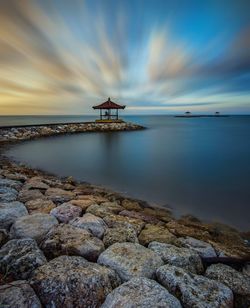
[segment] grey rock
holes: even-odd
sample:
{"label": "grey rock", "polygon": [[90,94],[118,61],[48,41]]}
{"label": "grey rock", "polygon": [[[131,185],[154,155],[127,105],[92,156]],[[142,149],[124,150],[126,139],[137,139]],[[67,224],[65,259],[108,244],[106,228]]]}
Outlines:
{"label": "grey rock", "polygon": [[45,195],[49,199],[56,203],[62,203],[67,202],[73,199],[75,199],[76,195],[76,194],[71,191],[67,191],[59,188],[50,188],[46,190]]}
{"label": "grey rock", "polygon": [[20,281],[16,281],[3,285],[0,286],[0,307],[5,308],[41,308],[42,306],[39,300],[34,291],[30,286],[25,280],[18,280]]}
{"label": "grey rock", "polygon": [[110,229],[111,228],[118,227],[116,228],[125,227],[130,227],[134,228],[137,234],[138,235],[141,231],[145,225],[145,222],[139,219],[127,217],[125,216],[116,215],[112,214],[114,215],[109,215],[104,217],[103,219]]}
{"label": "grey rock", "polygon": [[55,208],[52,209],[50,213],[53,216],[57,218],[59,222],[67,223],[71,220],[75,218],[80,216],[82,212],[82,209],[79,207],[72,205],[68,203],[63,203],[65,204],[60,205]]}
{"label": "grey rock", "polygon": [[25,207],[26,207],[29,213],[29,214],[40,213],[45,213],[49,214],[52,209],[56,207],[56,206],[53,201],[44,199],[33,199],[35,200],[31,200],[25,203]]}
{"label": "grey rock", "polygon": [[173,245],[164,243],[153,242],[149,244],[148,248],[152,250],[158,255],[159,255],[166,264],[172,265],[176,266],[181,267],[193,273],[201,273],[204,271],[201,259],[197,252],[187,248],[183,248],[177,247]]}
{"label": "grey rock", "polygon": [[120,206],[117,202],[105,202],[100,204],[94,204],[88,207],[86,211],[88,213],[90,213],[96,216],[103,218],[108,215],[115,214],[117,214],[123,210],[124,208]]}
{"label": "grey rock", "polygon": [[99,257],[97,263],[105,265],[115,270],[123,281],[127,281],[132,278],[140,276],[150,278],[154,278],[156,269],[162,265],[163,265],[162,259],[155,253],[151,250],[146,248],[140,244],[132,243],[115,243],[102,253]]}
{"label": "grey rock", "polygon": [[0,202],[11,202],[16,200],[17,198],[18,192],[14,188],[8,187],[2,186],[4,187],[0,187]]}
{"label": "grey rock", "polygon": [[157,279],[165,288],[179,299],[184,307],[211,308],[228,308],[233,307],[233,294],[231,290],[226,286],[216,281],[207,278],[203,276],[193,274],[184,270],[185,269],[178,267],[169,265],[165,265],[156,270]]}
{"label": "grey rock", "polygon": [[184,247],[188,248],[197,252],[200,256],[205,258],[208,257],[217,257],[217,255],[214,249],[211,244],[208,243],[191,237],[185,237],[187,238],[183,238],[179,239],[179,240]]}
{"label": "grey rock", "polygon": [[16,189],[19,189],[21,186],[22,185],[21,182],[15,180],[7,179],[0,179],[0,187],[8,187]]}
{"label": "grey rock", "polygon": [[108,247],[115,243],[130,242],[134,243],[138,243],[137,233],[136,232],[134,228],[130,227],[122,227],[118,228],[108,228],[105,232],[103,239],[103,244],[104,242],[105,247]]}
{"label": "grey rock", "polygon": [[94,236],[86,230],[72,226],[68,224],[59,224],[54,227],[48,232],[40,245],[46,256],[51,259],[57,257],[61,255],[78,255],[83,257],[91,261],[96,261],[101,252],[105,249],[102,241]]}
{"label": "grey rock", "polygon": [[104,301],[107,295],[115,288],[119,285],[120,281],[118,276],[113,270],[85,260],[84,258],[75,256],[61,256],[54,259],[34,271],[30,283],[38,295],[43,305],[49,308],[73,307],[77,308],[84,307],[99,307]]}
{"label": "grey rock", "polygon": [[32,271],[36,268],[46,263],[46,259],[42,251],[38,247],[34,239],[27,238],[25,239],[11,240],[4,245],[0,250],[0,272],[6,277],[10,277],[16,279],[27,279]]}
{"label": "grey rock", "polygon": [[79,228],[81,228],[87,230],[93,234],[95,236],[99,238],[102,238],[104,233],[107,228],[107,226],[105,222],[101,218],[90,213],[88,213],[80,217],[78,217],[70,221],[70,224]]}
{"label": "grey rock", "polygon": [[239,272],[227,265],[221,264],[213,264],[207,268],[205,275],[209,278],[220,282],[229,287],[233,292],[235,296],[235,306],[238,307],[246,307],[248,308],[250,305],[250,277],[240,272]]}
{"label": "grey rock", "polygon": [[178,299],[177,299],[172,295],[163,287],[153,280],[143,277],[137,277],[139,278],[134,278],[124,283],[120,286],[112,291],[107,297],[104,303],[101,307],[104,308],[115,308],[119,307],[134,308],[151,308],[149,307],[162,308],[164,307],[169,308],[180,308],[182,307]]}
{"label": "grey rock", "polygon": [[9,229],[12,224],[14,223],[17,218],[24,216],[28,214],[28,212],[26,208],[23,203],[17,201],[13,201],[13,202],[0,203],[0,228],[7,229]]}
{"label": "grey rock", "polygon": [[24,188],[27,189],[33,189],[46,190],[50,187],[44,182],[43,181],[44,179],[42,177],[36,176],[37,177],[33,177],[28,180],[25,184]]}
{"label": "grey rock", "polygon": [[13,238],[25,238],[29,237],[34,239],[39,243],[48,231],[54,226],[58,224],[58,222],[56,218],[50,215],[46,214],[42,214],[38,213],[39,214],[34,214],[18,218],[12,226],[10,230],[10,237]]}
{"label": "grey rock", "polygon": [[28,189],[23,189],[19,192],[18,196],[18,200],[24,203],[25,203],[31,200],[40,199],[46,199],[46,198],[42,193],[40,190],[36,189],[26,190]]}

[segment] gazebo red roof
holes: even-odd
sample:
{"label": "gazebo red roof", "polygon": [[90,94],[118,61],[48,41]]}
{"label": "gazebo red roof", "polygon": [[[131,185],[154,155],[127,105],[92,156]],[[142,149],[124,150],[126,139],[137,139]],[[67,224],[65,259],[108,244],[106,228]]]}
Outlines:
{"label": "gazebo red roof", "polygon": [[107,98],[109,99],[105,102],[99,105],[93,106],[93,109],[123,109],[127,106],[123,105],[120,105],[115,103],[110,100],[110,98]]}

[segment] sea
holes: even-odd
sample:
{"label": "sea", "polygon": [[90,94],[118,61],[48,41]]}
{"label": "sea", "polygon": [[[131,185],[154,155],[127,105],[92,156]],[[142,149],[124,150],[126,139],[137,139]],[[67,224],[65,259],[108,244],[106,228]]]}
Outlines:
{"label": "sea", "polygon": [[[85,133],[56,136],[23,142],[12,146],[5,150],[6,155],[18,161],[60,176],[72,176],[81,181],[88,182],[110,188],[131,197],[145,200],[151,203],[171,208],[177,217],[189,214],[209,222],[216,222],[225,223],[244,231],[250,230],[250,116],[180,118],[172,116],[159,115],[153,116],[125,116],[124,120],[133,122],[146,126],[145,130],[125,132]],[[21,117],[0,117],[0,126],[77,122],[95,120],[93,116],[25,116]]]}

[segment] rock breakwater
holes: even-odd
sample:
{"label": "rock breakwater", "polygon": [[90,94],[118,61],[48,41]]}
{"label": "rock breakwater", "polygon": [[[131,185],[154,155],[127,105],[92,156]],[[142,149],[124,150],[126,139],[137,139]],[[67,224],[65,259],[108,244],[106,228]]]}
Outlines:
{"label": "rock breakwater", "polygon": [[[249,263],[250,249],[240,232],[226,225],[215,223],[205,223],[191,216],[185,216],[177,220],[169,209],[154,207],[144,201],[132,199],[102,187],[75,181],[72,177],[61,178],[33,169],[0,156],[0,307],[51,307],[55,308],[88,307],[212,307],[250,307],[250,282]],[[236,268],[220,263],[209,265],[204,260],[208,258],[235,258],[243,260]],[[16,132],[8,128],[5,141],[23,140]],[[24,139],[45,136],[37,131],[33,134],[32,128]],[[124,125],[119,128],[114,126],[114,130],[126,130]],[[106,126],[101,126],[104,132]]]}
{"label": "rock breakwater", "polygon": [[137,130],[144,129],[143,126],[128,122],[119,122],[105,123],[89,122],[84,123],[57,124],[42,125],[11,127],[0,127],[0,143],[15,141],[23,140],[27,140],[41,137],[48,136],[63,134],[67,134],[87,132],[127,131]]}

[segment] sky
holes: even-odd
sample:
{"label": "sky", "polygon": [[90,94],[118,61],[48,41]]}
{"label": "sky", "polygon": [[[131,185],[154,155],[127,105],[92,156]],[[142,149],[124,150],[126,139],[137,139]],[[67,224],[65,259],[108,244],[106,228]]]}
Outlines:
{"label": "sky", "polygon": [[250,114],[250,0],[84,0],[0,0],[0,115],[76,115],[93,114],[92,106],[104,102],[109,96],[113,101],[126,105],[125,114],[178,114],[187,111],[195,113],[212,113],[217,112],[233,114]]}

